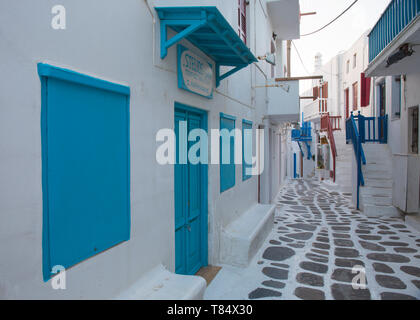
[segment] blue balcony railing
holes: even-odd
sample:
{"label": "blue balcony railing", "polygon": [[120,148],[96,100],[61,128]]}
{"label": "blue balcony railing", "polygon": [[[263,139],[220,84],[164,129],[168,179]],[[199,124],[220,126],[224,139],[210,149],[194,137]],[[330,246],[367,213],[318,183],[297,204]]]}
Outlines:
{"label": "blue balcony railing", "polygon": [[369,35],[369,62],[372,62],[391,42],[402,31],[420,14],[420,0],[392,0],[383,14],[372,30]]}
{"label": "blue balcony railing", "polygon": [[311,124],[310,122],[303,122],[303,123],[300,129],[296,129],[292,130],[292,140],[295,141],[299,142],[312,141],[312,137],[311,132],[312,131]]}

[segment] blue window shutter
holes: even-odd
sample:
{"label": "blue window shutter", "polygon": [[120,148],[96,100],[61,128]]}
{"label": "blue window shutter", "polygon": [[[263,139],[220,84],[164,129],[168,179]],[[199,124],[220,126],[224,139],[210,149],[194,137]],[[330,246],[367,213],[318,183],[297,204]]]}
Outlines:
{"label": "blue window shutter", "polygon": [[[220,137],[220,189],[221,193],[235,186],[235,161],[234,157],[235,153],[235,138],[233,134],[229,139],[230,164],[223,164],[223,159],[224,155],[224,149],[228,149],[223,145],[223,136]],[[221,113],[220,116],[220,131],[226,128],[230,132],[235,129],[235,117]]]}
{"label": "blue window shutter", "polygon": [[41,78],[42,98],[41,110],[43,197],[43,273],[45,282],[51,278],[51,269],[57,265],[67,268],[112,247],[121,242],[129,240],[130,234],[130,180],[129,105],[130,91],[128,87],[112,83],[67,70],[39,63],[38,72]]}
{"label": "blue window shutter", "polygon": [[[242,175],[243,181],[250,179],[253,175],[247,175],[246,170],[248,168],[252,168],[252,164],[251,164],[253,152],[252,151],[252,138],[251,141],[245,141],[245,130],[252,130],[252,122],[243,119],[242,124]],[[248,161],[249,163],[246,162]]]}

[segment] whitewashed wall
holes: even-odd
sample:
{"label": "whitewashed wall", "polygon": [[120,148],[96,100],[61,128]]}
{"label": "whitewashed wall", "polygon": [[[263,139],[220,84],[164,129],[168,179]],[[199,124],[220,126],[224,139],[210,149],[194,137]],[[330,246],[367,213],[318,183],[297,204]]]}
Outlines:
{"label": "whitewashed wall", "polygon": [[[60,2],[67,8],[67,29],[59,31],[51,29],[51,7],[57,3],[52,0],[34,1],[22,0],[18,1],[4,1],[0,3],[0,30],[6,31],[0,33],[0,81],[2,88],[0,92],[0,178],[0,298],[110,298],[126,288],[146,272],[160,263],[174,271],[174,174],[172,166],[159,166],[155,159],[156,147],[155,135],[160,128],[174,128],[174,103],[179,102],[208,111],[209,128],[219,128],[219,113],[223,112],[237,117],[237,125],[239,129],[243,118],[253,121],[255,126],[263,123],[262,118],[266,111],[266,89],[252,89],[256,84],[265,84],[270,69],[266,62],[259,62],[257,66],[251,66],[222,82],[211,101],[177,89],[176,60],[175,46],[171,48],[165,61],[160,59],[160,41],[159,20],[152,6],[180,5],[180,1],[98,0],[64,0]],[[131,128],[131,240],[72,267],[67,273],[67,290],[55,291],[42,280],[42,210],[40,117],[41,105],[40,82],[37,72],[37,62],[46,62],[114,82],[123,83],[131,88],[130,116]],[[242,183],[242,167],[236,166],[236,186],[220,195],[219,166],[213,165],[209,167],[209,263],[218,263],[220,229],[257,202],[257,176]],[[269,51],[271,32],[264,1],[250,1],[249,45],[256,56]],[[216,5],[236,30],[237,21],[237,1],[191,1],[190,5]],[[183,44],[195,50],[185,40]]]}

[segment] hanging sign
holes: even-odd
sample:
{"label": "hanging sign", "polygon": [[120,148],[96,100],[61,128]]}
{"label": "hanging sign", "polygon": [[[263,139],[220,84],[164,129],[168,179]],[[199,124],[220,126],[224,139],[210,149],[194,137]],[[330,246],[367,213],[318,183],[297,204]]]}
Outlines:
{"label": "hanging sign", "polygon": [[178,87],[188,91],[205,97],[210,99],[213,98],[213,66],[210,62],[194,53],[190,50],[182,45],[178,45]]}

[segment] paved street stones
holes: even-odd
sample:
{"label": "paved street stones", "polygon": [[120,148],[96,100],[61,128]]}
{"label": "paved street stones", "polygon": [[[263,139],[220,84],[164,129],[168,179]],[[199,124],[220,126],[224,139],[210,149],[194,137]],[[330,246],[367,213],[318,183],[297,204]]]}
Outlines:
{"label": "paved street stones", "polygon": [[301,287],[297,287],[294,293],[297,297],[302,299],[305,300],[325,300],[325,294],[323,291],[311,288]]}
{"label": "paved street stones", "polygon": [[249,294],[249,299],[256,299],[272,297],[281,297],[282,294],[280,292],[269,289],[262,288],[258,288]]}
{"label": "paved street stones", "polygon": [[287,280],[288,278],[289,271],[281,269],[269,267],[266,267],[262,269],[263,274],[264,274],[269,277],[278,280]]}
{"label": "paved street stones", "polygon": [[411,266],[402,266],[400,269],[404,272],[410,275],[420,278],[420,268]]}
{"label": "paved street stones", "polygon": [[339,268],[340,269],[335,269],[331,277],[332,277],[333,280],[344,282],[352,283],[352,282],[355,277],[357,275],[353,273],[351,269],[347,269]]}
{"label": "paved street stones", "polygon": [[289,227],[302,230],[309,231],[315,231],[316,229],[316,227],[312,225],[300,223],[296,223],[298,224],[292,224],[287,226]]}
{"label": "paved street stones", "polygon": [[[258,269],[266,280],[259,280],[249,294],[249,299],[286,299],[321,300],[329,298],[344,300],[368,300],[372,298],[389,299],[420,299],[420,249],[420,235],[409,229],[400,218],[371,218],[354,209],[350,203],[352,195],[332,192],[321,188],[316,180],[294,180],[285,186],[277,201],[279,205],[275,219],[276,226],[260,253],[259,261],[265,266]],[[366,276],[368,280],[367,289],[353,289],[352,283],[358,274],[356,266],[366,267]],[[359,277],[356,283],[360,283]]]}
{"label": "paved street stones", "polygon": [[283,261],[288,259],[294,255],[295,251],[292,249],[285,247],[271,247],[267,248],[263,255],[263,258],[266,259],[274,261]]}
{"label": "paved street stones", "polygon": [[334,244],[335,246],[346,247],[354,247],[354,245],[353,241],[344,239],[334,239]]}
{"label": "paved street stones", "polygon": [[319,255],[311,253],[308,253],[304,256],[309,259],[316,262],[323,263],[328,263],[329,259],[324,256]]}
{"label": "paved street stones", "polygon": [[328,266],[324,264],[317,263],[305,261],[300,263],[300,267],[305,270],[310,271],[317,273],[323,274],[327,273],[328,269]]}
{"label": "paved street stones", "polygon": [[337,247],[335,250],[335,255],[339,257],[350,258],[354,258],[359,257],[359,253],[356,249],[340,248]]}
{"label": "paved street stones", "polygon": [[400,280],[400,279],[393,276],[383,275],[378,274],[375,278],[379,285],[380,285],[385,288],[394,289],[406,289],[407,287],[405,283]]}
{"label": "paved street stones", "polygon": [[410,259],[402,255],[397,254],[381,253],[372,253],[367,255],[367,258],[373,260],[387,262],[401,263],[405,263],[410,261]]}
{"label": "paved street stones", "polygon": [[286,234],[287,237],[292,238],[298,240],[308,240],[313,237],[313,233],[309,232],[301,232],[303,233],[298,233]]}
{"label": "paved street stones", "polygon": [[265,286],[274,288],[279,289],[283,289],[286,285],[284,283],[277,281],[271,280],[267,280],[269,281],[265,281],[261,284]]}
{"label": "paved street stones", "polygon": [[366,265],[362,261],[353,259],[347,259],[337,258],[335,261],[335,265],[339,267],[343,267],[352,268],[356,266],[362,266]]}
{"label": "paved street stones", "polygon": [[379,263],[373,263],[373,267],[376,272],[383,273],[391,274],[395,273],[392,268],[385,264]]}
{"label": "paved street stones", "polygon": [[385,248],[381,246],[371,242],[363,241],[359,241],[360,244],[364,249],[372,251],[385,252],[386,250]]}
{"label": "paved street stones", "polygon": [[297,275],[296,279],[299,283],[309,285],[311,286],[322,287],[324,286],[324,280],[322,276],[317,275],[310,273],[302,272]]}
{"label": "paved street stones", "polygon": [[403,294],[390,292],[383,292],[385,293],[381,293],[381,299],[384,300],[416,300],[416,298],[415,297]]}
{"label": "paved street stones", "polygon": [[369,300],[371,299],[371,295],[369,290],[367,289],[355,289],[350,285],[344,284],[340,284],[336,283],[331,286],[331,292],[334,299],[339,300]]}

